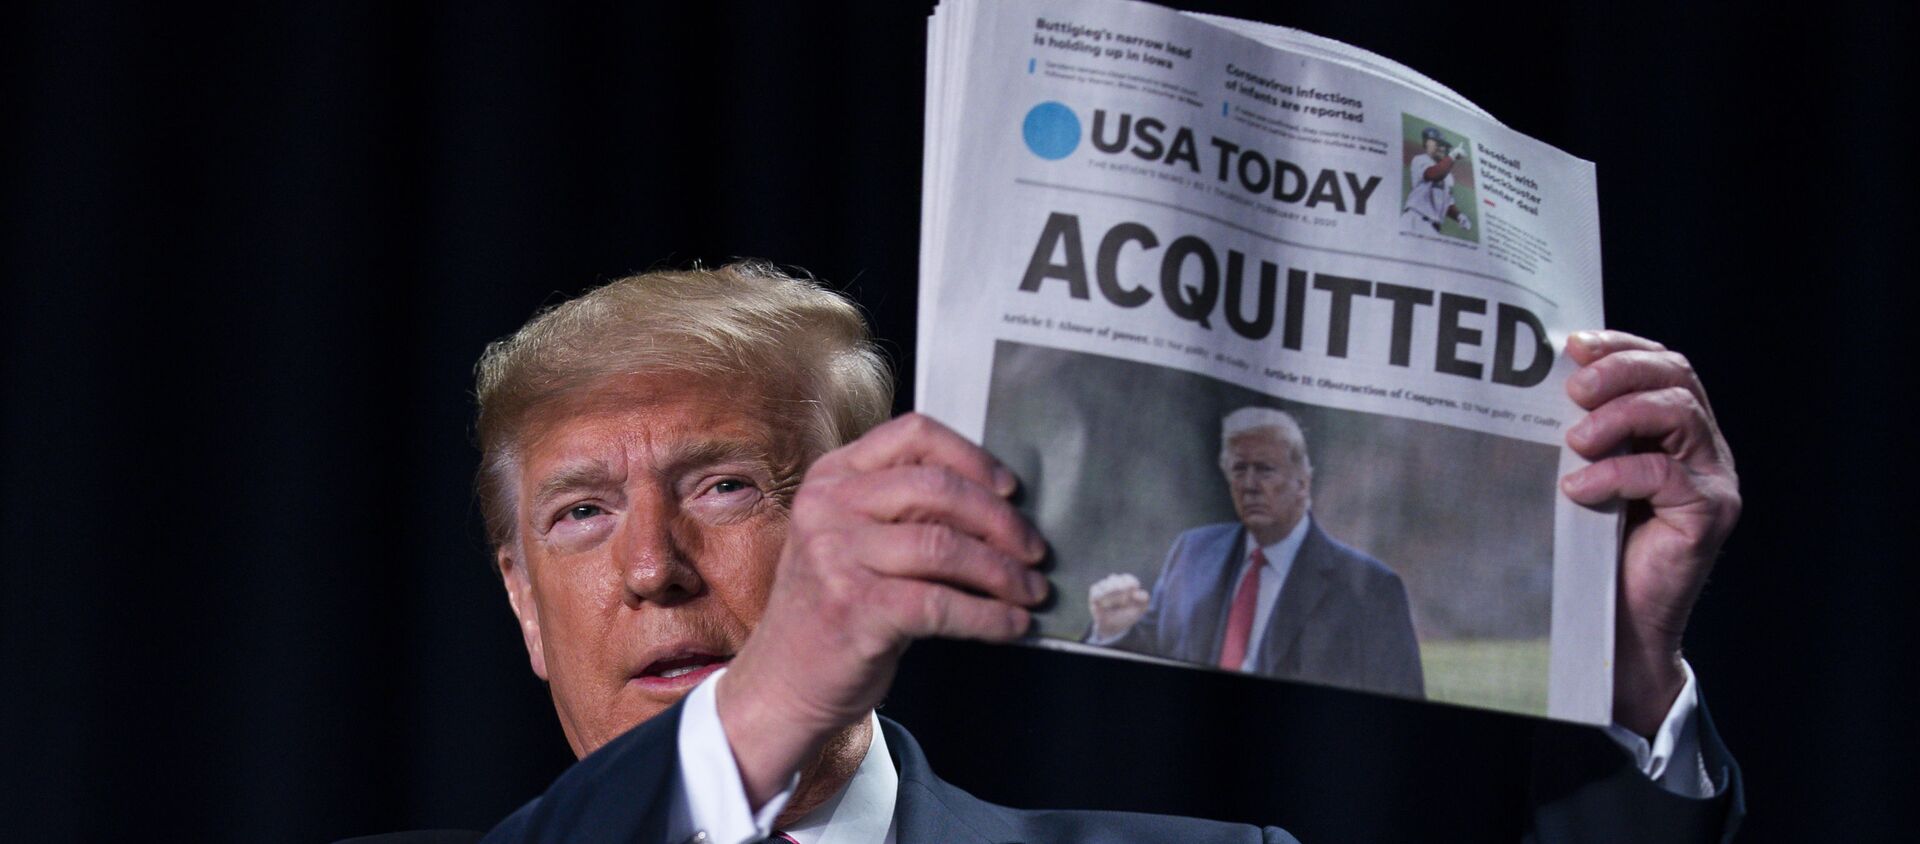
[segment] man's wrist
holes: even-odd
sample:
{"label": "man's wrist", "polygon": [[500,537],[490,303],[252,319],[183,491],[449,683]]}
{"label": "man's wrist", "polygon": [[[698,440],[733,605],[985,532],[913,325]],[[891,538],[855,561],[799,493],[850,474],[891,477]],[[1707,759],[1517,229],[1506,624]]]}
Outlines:
{"label": "man's wrist", "polygon": [[1681,661],[1684,685],[1666,713],[1662,722],[1649,737],[1617,724],[1607,727],[1606,733],[1631,756],[1639,771],[1667,791],[1681,796],[1698,799],[1714,797],[1721,788],[1720,780],[1708,771],[1720,763],[1708,759],[1700,737],[1701,729],[1697,712],[1700,705],[1698,689],[1692,669]]}
{"label": "man's wrist", "polygon": [[1637,659],[1621,659],[1615,680],[1613,710],[1614,723],[1650,740],[1660,728],[1686,684],[1687,672],[1680,652],[1676,649],[1640,655]]}
{"label": "man's wrist", "polygon": [[794,722],[792,707],[769,705],[783,696],[766,694],[753,686],[751,674],[744,676],[736,667],[715,680],[715,703],[719,719],[726,734],[750,804],[757,810],[774,796],[791,786],[793,779],[809,760],[818,754],[831,730],[815,730]]}
{"label": "man's wrist", "polygon": [[685,840],[697,831],[716,844],[738,844],[763,840],[771,833],[775,819],[793,797],[798,777],[791,777],[783,790],[762,801],[749,800],[727,731],[719,718],[716,695],[718,683],[726,674],[724,667],[717,676],[704,681],[691,692],[683,705],[679,737],[678,802],[668,831],[671,841]]}

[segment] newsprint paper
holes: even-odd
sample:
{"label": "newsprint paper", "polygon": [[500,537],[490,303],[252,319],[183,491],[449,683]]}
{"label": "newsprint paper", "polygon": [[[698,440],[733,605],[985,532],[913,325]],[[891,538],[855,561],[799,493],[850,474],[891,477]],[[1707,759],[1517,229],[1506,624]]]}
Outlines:
{"label": "newsprint paper", "polygon": [[1057,600],[1036,617],[1037,645],[1143,658],[1595,724],[1609,721],[1618,515],[1579,508],[1558,492],[1558,477],[1584,464],[1562,441],[1579,412],[1563,391],[1574,366],[1559,351],[1572,331],[1603,326],[1593,165],[1515,132],[1445,87],[1382,57],[1298,31],[1115,0],[946,0],[931,17],[916,406],[984,445],[1022,476],[1021,505],[1052,544]]}

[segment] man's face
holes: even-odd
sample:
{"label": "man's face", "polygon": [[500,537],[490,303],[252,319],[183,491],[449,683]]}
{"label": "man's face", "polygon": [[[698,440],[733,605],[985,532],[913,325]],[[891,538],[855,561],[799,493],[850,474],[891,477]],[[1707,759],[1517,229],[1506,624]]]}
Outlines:
{"label": "man's face", "polygon": [[1432,138],[1425,138],[1423,145],[1427,154],[1436,159],[1444,157],[1447,151],[1444,144],[1439,140]]}
{"label": "man's face", "polygon": [[1242,432],[1228,439],[1224,469],[1237,515],[1241,522],[1263,542],[1276,541],[1290,531],[1304,513],[1308,496],[1309,479],[1296,462],[1291,449],[1275,430],[1262,428]]}
{"label": "man's face", "polygon": [[789,508],[808,456],[793,415],[801,405],[766,395],[770,391],[746,380],[703,380],[668,374],[611,379],[551,412],[526,435],[517,486],[517,541],[498,551],[498,563],[536,674],[547,680],[564,730],[576,754],[583,756],[668,707],[740,650],[765,608],[788,525]]}

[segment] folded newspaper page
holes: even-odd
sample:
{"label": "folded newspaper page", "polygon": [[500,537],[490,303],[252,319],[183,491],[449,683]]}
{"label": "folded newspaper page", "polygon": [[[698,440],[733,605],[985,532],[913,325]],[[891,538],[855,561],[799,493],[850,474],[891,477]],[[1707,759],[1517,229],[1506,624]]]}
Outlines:
{"label": "folded newspaper page", "polygon": [[1563,445],[1566,428],[1582,414],[1563,391],[1574,366],[1560,353],[1570,332],[1603,325],[1593,165],[1515,132],[1446,87],[1381,56],[1294,30],[1115,0],[945,0],[931,17],[916,405],[992,450],[1024,479],[1021,505],[1052,543],[1057,600],[1037,616],[1034,643],[1597,724],[1609,721],[1618,515],[1578,507],[1558,492],[1558,478],[1585,463]]}

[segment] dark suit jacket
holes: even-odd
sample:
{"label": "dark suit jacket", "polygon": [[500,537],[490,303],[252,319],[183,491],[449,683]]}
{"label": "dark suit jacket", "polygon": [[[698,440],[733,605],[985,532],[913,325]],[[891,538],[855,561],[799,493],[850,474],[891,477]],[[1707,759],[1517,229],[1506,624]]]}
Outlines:
{"label": "dark suit jacket", "polygon": [[[1670,794],[1640,774],[1621,750],[1599,730],[1573,725],[1540,721],[1533,768],[1532,814],[1525,837],[1527,842],[1652,842],[1662,844],[1730,841],[1745,811],[1740,771],[1725,750],[1703,705],[1699,711],[1701,749],[1720,791],[1716,799],[1694,800]],[[901,844],[1024,842],[1031,844],[1152,844],[1159,842],[1290,842],[1296,839],[1281,830],[1174,817],[1115,812],[1019,810],[981,801],[935,776],[910,733],[884,717],[880,720],[901,779],[894,823]],[[590,842],[594,841],[665,842],[670,778],[677,767],[677,734],[681,708],[677,706],[633,729],[569,769],[542,796],[525,805],[484,837],[486,841]],[[454,844],[480,839],[477,833],[399,833],[354,841],[366,844]],[[1449,840],[1446,830],[1435,830],[1432,840]]]}
{"label": "dark suit jacket", "polygon": [[[1309,515],[1308,530],[1273,608],[1256,660],[1258,674],[1419,698],[1424,696],[1423,675],[1406,592],[1398,576],[1380,562],[1329,537]],[[1113,647],[1192,663],[1213,664],[1220,653],[1246,532],[1238,522],[1197,527],[1181,534],[1173,543],[1154,586],[1146,615]]]}
{"label": "dark suit jacket", "polygon": [[[1075,844],[1131,844],[1135,842],[1191,842],[1195,844],[1298,844],[1294,837],[1279,829],[1137,813],[1014,809],[982,801],[940,779],[932,771],[915,740],[896,722],[880,719],[900,780],[894,820],[900,844],[995,844],[1071,842]],[[670,778],[676,769],[677,735],[682,706],[678,705],[646,722],[574,765],[543,795],[513,814],[487,835],[486,842],[668,842],[666,838]]]}

